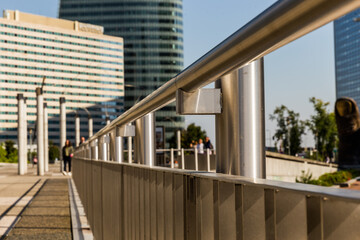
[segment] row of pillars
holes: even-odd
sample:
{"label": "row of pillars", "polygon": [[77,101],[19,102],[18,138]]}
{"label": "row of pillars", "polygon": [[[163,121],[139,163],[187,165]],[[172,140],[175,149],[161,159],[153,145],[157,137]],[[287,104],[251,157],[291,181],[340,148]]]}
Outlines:
{"label": "row of pillars", "polygon": [[[36,132],[37,140],[37,175],[43,176],[45,172],[49,171],[48,130],[48,116],[47,103],[44,103],[43,93],[41,88],[36,88],[37,104]],[[23,175],[27,173],[27,114],[26,99],[23,94],[17,94],[18,106],[18,174]],[[62,148],[64,147],[66,139],[66,111],[65,98],[61,97],[59,100],[60,104],[60,154],[61,154],[60,158],[62,159]],[[78,114],[76,114],[75,121],[75,130],[76,146],[78,146],[80,142],[80,118]],[[88,121],[89,125],[88,132],[90,138],[93,134],[93,120],[89,114]],[[62,170],[62,162],[61,160],[60,169],[60,173]]]}
{"label": "row of pillars", "polygon": [[[222,108],[220,113],[215,113],[216,135],[216,171],[220,173],[244,176],[254,178],[266,178],[265,159],[264,84],[263,59],[259,59],[222,77],[215,82],[215,87],[221,89],[221,94],[222,98],[221,103]],[[94,140],[90,144],[81,147],[78,152],[80,156],[97,160],[123,162],[123,137],[127,136],[124,132],[125,126],[118,126],[115,132],[113,131]],[[135,143],[134,154],[137,163],[150,166],[154,166],[155,160],[155,127],[154,114],[150,113],[135,121],[134,142]],[[131,139],[128,140],[129,159],[128,163],[132,163],[131,158],[132,152]]]}
{"label": "row of pillars", "polygon": [[[37,143],[37,174],[41,176],[48,170],[49,166],[48,164],[49,160],[48,147],[44,148],[48,145],[48,118],[47,105],[44,101],[42,92],[42,88],[36,88],[37,102],[37,117],[36,121]],[[18,174],[23,175],[27,173],[27,114],[26,99],[23,94],[17,94],[18,106]]]}

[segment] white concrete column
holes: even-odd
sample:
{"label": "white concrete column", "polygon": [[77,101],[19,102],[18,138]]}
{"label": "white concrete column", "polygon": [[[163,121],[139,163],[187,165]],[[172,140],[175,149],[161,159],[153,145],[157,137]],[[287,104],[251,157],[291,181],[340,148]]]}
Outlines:
{"label": "white concrete column", "polygon": [[61,155],[60,164],[60,172],[64,171],[63,170],[63,161],[62,150],[65,145],[66,137],[66,107],[65,103],[66,101],[64,97],[60,97],[59,102],[60,100],[60,157]]}
{"label": "white concrete column", "polygon": [[76,111],[75,120],[75,147],[78,147],[80,143],[80,117],[78,113]]}
{"label": "white concrete column", "polygon": [[92,137],[93,135],[93,120],[91,116],[89,114],[88,119],[88,138]]}
{"label": "white concrete column", "polygon": [[18,105],[18,157],[18,174],[20,175],[24,175],[27,171],[27,148],[26,150],[27,142],[27,129],[26,112],[26,108],[25,99],[23,94],[19,94],[17,95]]}
{"label": "white concrete column", "polygon": [[36,88],[37,102],[37,130],[36,128],[37,134],[37,156],[38,160],[37,167],[37,174],[41,176],[45,175],[44,174],[44,113],[43,98],[42,89],[40,88]]}
{"label": "white concrete column", "polygon": [[44,138],[44,168],[45,172],[48,172],[49,170],[49,149],[48,132],[48,114],[47,103],[44,103]]}

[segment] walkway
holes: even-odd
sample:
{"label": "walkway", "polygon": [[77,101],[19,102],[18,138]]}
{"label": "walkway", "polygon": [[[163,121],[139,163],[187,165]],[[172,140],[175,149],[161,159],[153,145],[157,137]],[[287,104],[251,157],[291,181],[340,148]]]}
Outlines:
{"label": "walkway", "polygon": [[[17,176],[17,165],[0,163],[0,239],[73,239],[73,232],[77,233],[79,229],[73,230],[75,222],[79,228],[79,220],[70,218],[78,215],[79,210],[74,211],[75,201],[72,194],[69,195],[69,183],[70,178],[62,175],[59,171],[59,164],[50,165],[50,171],[45,176],[41,177],[36,175],[36,166],[29,165],[29,173],[24,176]],[[92,238],[85,237],[87,240]]]}

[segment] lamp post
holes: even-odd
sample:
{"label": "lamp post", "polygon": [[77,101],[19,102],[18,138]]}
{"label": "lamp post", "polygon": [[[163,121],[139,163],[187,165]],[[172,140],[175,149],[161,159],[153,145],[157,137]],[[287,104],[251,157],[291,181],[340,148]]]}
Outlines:
{"label": "lamp post", "polygon": [[286,122],[287,122],[287,126],[288,130],[287,128],[288,132],[287,130],[288,138],[288,155],[291,155],[290,149],[291,145],[290,136],[290,117],[287,117]]}

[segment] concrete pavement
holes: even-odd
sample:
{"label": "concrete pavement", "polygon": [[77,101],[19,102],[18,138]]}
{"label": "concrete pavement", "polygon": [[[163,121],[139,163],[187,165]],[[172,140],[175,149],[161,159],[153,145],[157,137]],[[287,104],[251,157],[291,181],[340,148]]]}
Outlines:
{"label": "concrete pavement", "polygon": [[[17,165],[0,163],[0,239],[73,239],[73,234],[75,233],[74,239],[92,239],[92,235],[86,221],[86,215],[79,216],[79,212],[84,212],[81,208],[81,202],[75,200],[76,190],[71,184],[70,178],[60,173],[58,164],[52,164],[48,167],[50,171],[41,177],[36,175],[36,166],[28,165],[28,174],[21,176],[17,176]],[[69,189],[71,190],[69,196]],[[76,229],[73,229],[74,225]]]}

